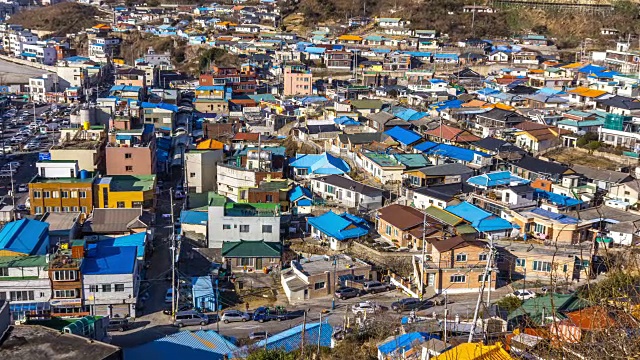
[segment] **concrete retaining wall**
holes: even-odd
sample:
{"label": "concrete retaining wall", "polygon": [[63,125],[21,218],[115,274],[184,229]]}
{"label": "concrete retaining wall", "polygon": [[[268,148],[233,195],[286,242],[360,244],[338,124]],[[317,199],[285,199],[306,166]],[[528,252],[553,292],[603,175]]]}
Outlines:
{"label": "concrete retaining wall", "polygon": [[57,72],[57,67],[32,62],[27,60],[19,59],[13,57],[2,55],[0,55],[0,59],[21,65],[28,66],[34,68],[51,72]]}

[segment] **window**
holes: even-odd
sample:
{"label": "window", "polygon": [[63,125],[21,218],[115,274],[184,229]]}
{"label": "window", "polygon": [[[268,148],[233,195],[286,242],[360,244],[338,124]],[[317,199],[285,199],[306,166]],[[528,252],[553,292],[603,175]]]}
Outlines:
{"label": "window", "polygon": [[568,264],[564,264],[563,267],[563,271],[564,273],[568,272]]}
{"label": "window", "polygon": [[72,192],[71,190],[71,198],[78,198],[78,191],[73,190]]}
{"label": "window", "polygon": [[63,209],[64,212],[70,212],[70,207],[66,206],[64,206]]}
{"label": "window", "polygon": [[388,225],[386,227],[386,233],[387,235],[391,235],[391,227],[392,226]]}
{"label": "window", "polygon": [[117,203],[117,208],[125,208],[125,202],[120,201],[118,202]]}
{"label": "window", "polygon": [[124,284],[115,284],[114,287],[115,292],[124,292],[125,289]]}
{"label": "window", "polygon": [[231,229],[231,225],[229,224],[223,224],[223,230],[229,230]]}
{"label": "window", "polygon": [[0,292],[0,300],[5,300],[7,299],[6,294],[5,292]]}
{"label": "window", "polygon": [[464,275],[452,275],[450,278],[450,282],[453,283],[465,283],[466,281],[466,276]]}
{"label": "window", "polygon": [[79,197],[82,198],[87,198],[87,194],[86,191],[78,191]]}
{"label": "window", "polygon": [[75,281],[77,278],[77,272],[73,270],[60,270],[54,272],[54,280],[57,281]]}
{"label": "window", "polygon": [[89,291],[93,293],[97,293],[99,290],[99,286],[97,285],[90,285],[89,287]]}
{"label": "window", "polygon": [[143,206],[143,202],[139,201],[132,201],[132,207],[135,208],[142,208]]}
{"label": "window", "polygon": [[73,212],[78,212],[78,208],[79,207],[75,206],[71,209],[73,209]]}
{"label": "window", "polygon": [[466,262],[467,260],[467,255],[462,253],[456,255],[456,262]]}
{"label": "window", "polygon": [[51,196],[53,198],[57,198],[61,197],[59,195],[59,191],[52,191]]}
{"label": "window", "polygon": [[536,223],[535,222],[534,231],[537,233],[546,233],[546,227],[543,225]]}
{"label": "window", "polygon": [[125,166],[125,171],[129,172],[133,172],[133,166]]}
{"label": "window", "polygon": [[325,282],[318,282],[314,284],[314,290],[317,290],[325,288]]}
{"label": "window", "polygon": [[57,206],[55,207],[54,208],[55,213],[56,212],[60,212],[60,208],[61,207]]}
{"label": "window", "polygon": [[517,258],[516,261],[516,266],[521,267],[526,267],[526,259],[521,258]]}
{"label": "window", "polygon": [[41,192],[39,191],[33,191],[33,197],[36,198],[41,198]]}
{"label": "window", "polygon": [[[80,210],[81,210],[82,213],[87,213],[87,208],[86,206],[82,206]],[[76,210],[75,210],[76,212],[78,211]],[[75,208],[77,208],[76,206]]]}
{"label": "window", "polygon": [[103,284],[102,287],[102,292],[111,292],[111,285],[109,284]]}
{"label": "window", "polygon": [[487,281],[489,281],[490,277],[489,274],[481,274],[479,275],[478,276],[478,282]]}
{"label": "window", "polygon": [[132,157],[132,153],[125,153],[124,155],[125,159],[131,159]]}
{"label": "window", "polygon": [[273,196],[269,194],[265,196],[265,198],[266,202],[270,203],[273,202]]}
{"label": "window", "polygon": [[53,207],[49,206],[48,206],[46,207],[45,208],[46,212],[51,212],[53,211]]}
{"label": "window", "polygon": [[479,261],[487,261],[488,259],[488,254],[482,253],[480,254],[479,255]]}
{"label": "window", "polygon": [[535,271],[546,272],[550,272],[551,270],[551,262],[543,261],[533,261],[533,270]]}
{"label": "window", "polygon": [[34,291],[12,291],[8,294],[10,294],[10,301],[25,301],[34,300]]}
{"label": "window", "polygon": [[272,225],[262,225],[262,232],[265,233],[272,233]]}
{"label": "window", "polygon": [[77,293],[76,290],[72,289],[70,290],[55,290],[54,293],[54,298],[75,298],[77,297]]}
{"label": "window", "polygon": [[352,192],[351,191],[347,191],[346,193],[346,197],[349,198],[353,197],[352,196]]}
{"label": "window", "polygon": [[69,192],[67,191],[61,191],[61,198],[68,198],[69,196]]}
{"label": "window", "polygon": [[35,207],[35,212],[36,214],[40,214],[44,213],[41,211],[43,210],[42,207],[38,206],[39,207]]}
{"label": "window", "polygon": [[0,268],[0,276],[6,277],[9,276],[9,269],[7,268]]}
{"label": "window", "polygon": [[196,177],[196,173],[195,172],[191,172],[190,174],[190,178],[192,178]]}
{"label": "window", "polygon": [[43,198],[50,198],[50,192],[48,191],[43,191]]}
{"label": "window", "polygon": [[249,225],[240,225],[239,228],[239,232],[242,233],[248,233],[249,231]]}

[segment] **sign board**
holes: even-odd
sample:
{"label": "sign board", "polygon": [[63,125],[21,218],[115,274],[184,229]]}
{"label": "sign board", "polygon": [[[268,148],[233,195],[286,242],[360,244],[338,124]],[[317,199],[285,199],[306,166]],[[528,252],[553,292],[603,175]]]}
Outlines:
{"label": "sign board", "polygon": [[48,152],[41,152],[40,154],[39,152],[38,160],[41,161],[46,161],[51,160],[51,154]]}

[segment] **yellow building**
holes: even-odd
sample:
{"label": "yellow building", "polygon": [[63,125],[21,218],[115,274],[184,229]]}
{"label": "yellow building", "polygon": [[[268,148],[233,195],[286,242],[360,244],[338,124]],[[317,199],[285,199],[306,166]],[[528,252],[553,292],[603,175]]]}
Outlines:
{"label": "yellow building", "polygon": [[119,175],[100,178],[96,183],[95,194],[95,207],[102,208],[142,208],[149,209],[155,207],[155,199],[156,175]]}
{"label": "yellow building", "polygon": [[501,343],[496,343],[493,345],[484,345],[481,343],[462,343],[434,358],[434,360],[509,360],[513,359],[506,350],[502,347]]}

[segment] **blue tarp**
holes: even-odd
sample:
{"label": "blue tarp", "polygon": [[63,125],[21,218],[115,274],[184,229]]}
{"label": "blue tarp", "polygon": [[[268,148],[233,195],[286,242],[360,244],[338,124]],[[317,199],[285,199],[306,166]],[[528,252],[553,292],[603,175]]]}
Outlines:
{"label": "blue tarp", "polygon": [[403,145],[407,146],[412,144],[422,139],[422,136],[410,130],[407,130],[398,126],[386,131],[385,134],[389,136],[394,140],[397,141]]}
{"label": "blue tarp", "polygon": [[540,208],[535,208],[529,211],[532,213],[555,221],[556,221],[562,224],[577,224],[581,221],[579,219],[562,214],[556,213]]}
{"label": "blue tarp", "polygon": [[504,185],[518,185],[527,184],[531,181],[520,177],[513,174],[508,171],[496,171],[494,172],[488,173],[472,177],[466,181],[471,185],[489,188]]}
{"label": "blue tarp", "polygon": [[110,238],[101,240],[96,243],[98,247],[124,247],[135,246],[137,250],[136,253],[138,258],[141,259],[143,258],[145,253],[146,239],[147,233],[144,232],[118,237]]}
{"label": "blue tarp", "polygon": [[366,220],[351,214],[345,213],[339,215],[330,211],[329,211],[324,214],[316,217],[312,217],[307,220],[308,224],[330,237],[332,237],[340,241],[359,237],[368,234],[369,229]]}
{"label": "blue tarp", "polygon": [[403,352],[409,350],[418,345],[431,339],[439,339],[441,338],[437,335],[421,332],[412,332],[410,333],[402,334],[385,343],[378,346],[379,351],[385,358],[387,357],[384,355],[395,354],[402,357]]}
{"label": "blue tarp", "polygon": [[546,191],[539,189],[534,189],[534,198],[540,198],[545,199],[550,202],[558,206],[571,207],[583,204],[584,202],[580,200],[574,198],[551,192]]}
{"label": "blue tarp", "polygon": [[[288,352],[299,349],[301,345],[302,325],[300,325],[284,331],[270,336],[265,340],[261,340],[253,346],[256,348],[265,348],[269,350],[277,349],[281,349]],[[322,324],[318,323],[308,323],[305,327],[305,342],[308,344],[316,344],[320,343],[320,346],[326,347],[330,347],[332,342],[331,339],[333,332],[333,328],[331,324],[322,322]]]}
{"label": "blue tarp", "polygon": [[182,210],[180,217],[181,224],[205,225],[208,223],[208,213],[203,211]]}

